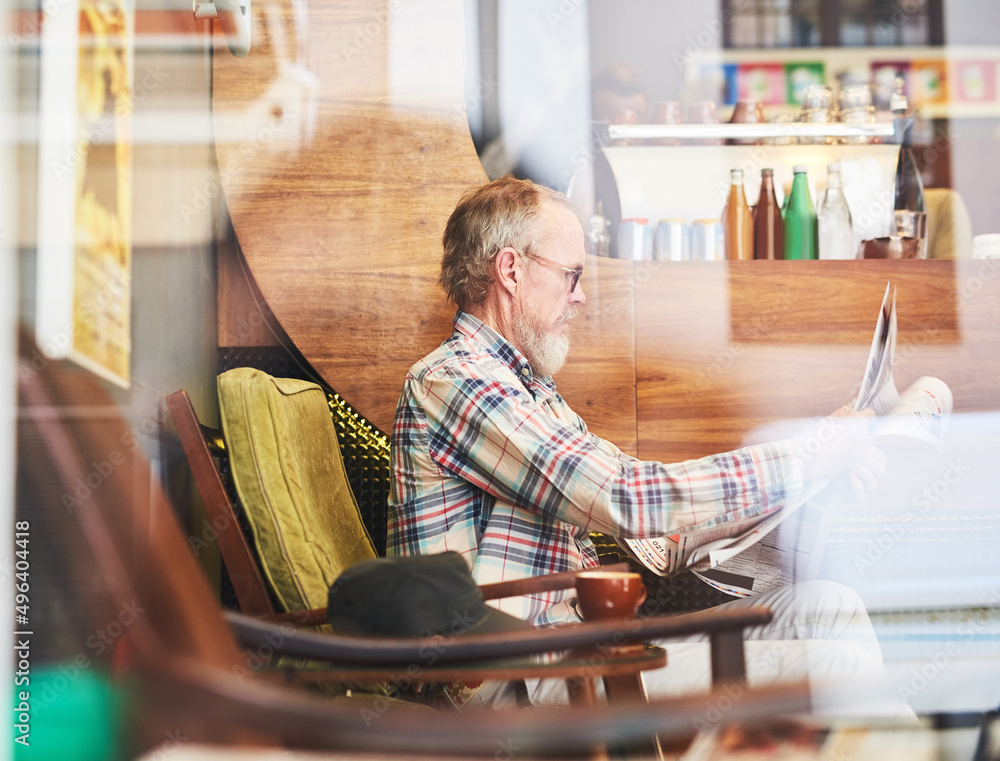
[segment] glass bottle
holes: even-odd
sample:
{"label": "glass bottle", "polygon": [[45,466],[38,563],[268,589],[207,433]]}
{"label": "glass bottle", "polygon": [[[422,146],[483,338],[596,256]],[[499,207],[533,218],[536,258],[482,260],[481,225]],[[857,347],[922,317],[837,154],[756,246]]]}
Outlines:
{"label": "glass bottle", "polygon": [[731,171],[731,184],[728,199],[724,208],[723,216],[726,259],[737,260],[752,259],[754,242],[753,219],[744,191],[742,170],[735,169]]}
{"label": "glass bottle", "polygon": [[785,259],[817,259],[817,218],[808,183],[807,168],[803,165],[795,165],[793,169],[794,178],[784,218],[785,228]]}
{"label": "glass bottle", "polygon": [[597,200],[595,212],[589,219],[589,229],[587,233],[587,239],[588,253],[598,256],[610,257],[610,235],[609,230],[610,224],[608,220],[603,214],[603,203]]}
{"label": "glass bottle", "polygon": [[761,183],[759,199],[753,211],[754,233],[754,259],[784,259],[784,225],[781,207],[777,203],[774,187],[772,169],[763,169],[761,173]]}
{"label": "glass bottle", "polygon": [[819,252],[819,259],[853,259],[855,254],[854,237],[851,213],[842,189],[841,166],[838,162],[829,165],[827,186],[817,219]]}
{"label": "glass bottle", "polygon": [[926,208],[922,183],[919,170],[910,147],[911,143],[910,135],[912,126],[912,121],[903,131],[903,139],[898,158],[895,179],[895,195],[894,210],[905,210],[921,212],[926,212]]}
{"label": "glass bottle", "polygon": [[908,110],[908,100],[905,94],[905,80],[901,77],[897,76],[894,81],[894,88],[890,96],[889,105],[889,109],[896,118],[900,118],[905,117]]}

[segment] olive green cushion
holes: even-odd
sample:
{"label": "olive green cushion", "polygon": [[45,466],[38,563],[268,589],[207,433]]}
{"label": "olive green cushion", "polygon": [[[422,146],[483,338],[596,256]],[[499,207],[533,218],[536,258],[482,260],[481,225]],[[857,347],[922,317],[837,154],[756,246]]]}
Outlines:
{"label": "olive green cushion", "polygon": [[253,534],[265,575],[283,606],[289,611],[325,607],[330,585],[345,568],[376,555],[346,475],[325,392],[317,385],[303,380],[275,378],[253,368],[237,368],[218,376],[220,414],[234,482]]}

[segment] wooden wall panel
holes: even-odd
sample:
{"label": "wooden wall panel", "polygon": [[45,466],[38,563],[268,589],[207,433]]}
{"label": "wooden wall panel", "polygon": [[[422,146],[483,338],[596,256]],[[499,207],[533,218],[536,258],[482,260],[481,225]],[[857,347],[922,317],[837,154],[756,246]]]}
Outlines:
{"label": "wooden wall panel", "polygon": [[[437,283],[443,226],[463,190],[487,181],[472,142],[465,110],[463,1],[336,0],[308,7],[308,18],[296,20],[290,0],[262,0],[253,4],[253,47],[247,58],[238,59],[221,52],[215,56],[213,106],[220,177],[236,234],[253,276],[277,320],[314,368],[361,413],[388,431],[404,375],[409,366],[450,334],[452,311]],[[574,351],[559,381],[567,400],[584,415],[593,430],[635,451],[635,385],[630,263],[594,260],[589,264],[583,284],[595,297],[574,326]]]}
{"label": "wooden wall panel", "polygon": [[[442,227],[463,190],[486,180],[471,140],[464,107],[464,23],[461,0],[336,0],[308,8],[309,18],[297,25],[290,0],[254,2],[254,45],[247,59],[215,56],[214,108],[220,176],[236,234],[253,276],[281,326],[322,376],[374,424],[387,431],[406,369],[449,334],[452,312],[437,284]],[[559,377],[560,391],[596,433],[643,457],[672,461],[737,447],[754,427],[771,420],[827,414],[858,387],[883,289],[890,277],[899,287],[900,343],[897,380],[902,387],[921,374],[938,375],[954,388],[957,410],[998,409],[1000,277],[984,262],[785,262],[637,263],[591,258],[582,281],[588,300],[573,328],[571,360]]]}
{"label": "wooden wall panel", "polygon": [[[298,38],[290,3],[261,2],[254,5],[254,46],[245,60],[222,55],[215,58],[214,107],[216,125],[231,129],[217,146],[226,199],[239,241],[258,285],[283,328],[325,379],[382,429],[387,429],[407,366],[441,340],[450,327],[451,312],[434,283],[444,220],[464,188],[486,181],[467,129],[455,115],[462,102],[462,4],[432,2],[427,10],[439,23],[440,44],[426,45],[425,57],[408,65],[424,76],[423,111],[417,111],[413,98],[396,107],[390,41],[405,34],[411,46],[426,31],[404,12],[403,3],[356,2],[314,4]],[[281,97],[294,89],[294,81],[281,73],[281,60],[301,66],[302,83],[314,78],[298,100]],[[285,37],[283,54],[274,40],[279,32]],[[240,114],[259,114],[241,125]],[[280,93],[269,100],[268,87]]]}
{"label": "wooden wall panel", "polygon": [[288,338],[280,334],[281,341],[271,329],[275,321],[246,264],[233,231],[230,227],[217,243],[218,301],[218,347],[265,347],[281,345]]}
{"label": "wooden wall panel", "polygon": [[591,431],[609,440],[631,455],[637,452],[634,296],[634,262],[589,257],[581,283],[587,300],[572,325],[570,359],[556,379],[560,392],[573,409],[583,417]]}
{"label": "wooden wall panel", "polygon": [[956,411],[1000,410],[1000,262],[966,261],[730,262],[648,264],[648,287],[636,288],[636,338],[639,434],[639,457],[672,461],[706,455],[738,447],[755,427],[776,420],[825,415],[850,398],[859,386],[886,282],[896,284],[899,327],[895,377],[900,390],[923,374],[940,377],[953,389]]}

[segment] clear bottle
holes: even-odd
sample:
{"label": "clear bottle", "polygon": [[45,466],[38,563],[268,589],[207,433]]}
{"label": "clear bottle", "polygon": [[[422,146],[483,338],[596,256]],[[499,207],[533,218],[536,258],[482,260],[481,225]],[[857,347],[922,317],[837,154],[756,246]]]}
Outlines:
{"label": "clear bottle", "polygon": [[784,259],[784,225],[781,207],[778,205],[773,182],[773,169],[763,169],[761,173],[761,183],[759,199],[753,211],[754,229],[754,259]]}
{"label": "clear bottle", "polygon": [[587,239],[588,253],[598,256],[610,257],[610,235],[609,231],[610,225],[609,221],[603,214],[603,203],[599,200],[596,205],[595,212],[589,219],[589,229],[587,233]]}
{"label": "clear bottle", "polygon": [[839,162],[829,165],[827,186],[817,219],[819,251],[818,259],[850,259],[855,258],[854,234],[851,213],[842,186],[841,166]]}
{"label": "clear bottle", "polygon": [[735,260],[753,259],[754,237],[753,219],[744,191],[742,170],[734,169],[731,172],[731,182],[729,196],[724,209],[723,216],[725,247],[725,258]]}
{"label": "clear bottle", "polygon": [[794,178],[784,217],[785,229],[785,259],[817,259],[817,216],[808,184],[807,169],[804,165],[795,165],[793,169]]}
{"label": "clear bottle", "polygon": [[889,105],[889,109],[896,118],[900,118],[905,117],[908,110],[908,100],[905,94],[905,80],[901,77],[897,76],[894,81],[894,88],[890,96]]}

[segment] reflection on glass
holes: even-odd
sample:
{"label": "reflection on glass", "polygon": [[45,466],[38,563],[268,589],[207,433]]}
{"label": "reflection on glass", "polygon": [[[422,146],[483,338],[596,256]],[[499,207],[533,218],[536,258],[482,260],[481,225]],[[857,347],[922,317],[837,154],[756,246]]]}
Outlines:
{"label": "reflection on glass", "polygon": [[[993,257],[1000,232],[997,124],[1000,117],[996,0],[948,2],[949,47],[928,50],[935,0],[839,3],[839,28],[831,30],[817,0],[778,0],[728,3],[513,0],[471,3],[494,12],[475,27],[493,30],[490,40],[469,39],[478,63],[466,99],[428,116],[458,126],[466,109],[489,176],[511,172],[547,183],[579,202],[596,254],[606,254],[623,215],[696,230],[693,258],[714,259],[720,246],[718,215],[730,170],[742,167],[748,182],[773,164],[778,191],[791,182],[792,166],[808,159],[812,177],[833,158],[818,152],[830,148],[844,161],[844,193],[868,240],[886,235],[892,202],[877,197],[896,164],[892,145],[839,146],[775,145],[748,146],[636,144],[614,157],[622,183],[600,208],[594,187],[608,152],[592,134],[593,124],[631,110],[639,123],[651,119],[650,104],[670,102],[684,119],[691,104],[711,102],[724,123],[740,97],[742,63],[774,59],[776,78],[762,80],[764,116],[772,122],[800,109],[786,87],[785,61],[824,62],[824,84],[837,84],[840,63],[827,63],[818,44],[833,37],[843,46],[877,46],[880,50],[838,50],[829,60],[845,61],[875,84],[876,119],[889,119],[889,96],[899,78],[924,129],[914,159],[927,176],[927,262],[852,262],[855,270],[804,268],[782,280],[766,261],[739,281],[718,261],[678,262],[661,241],[659,261],[588,264],[587,330],[629,322],[629,355],[663,360],[658,381],[632,373],[637,409],[663,405],[636,425],[642,448],[730,434],[734,442],[781,404],[805,408],[832,390],[819,381],[865,350],[855,325],[825,302],[834,281],[840,293],[857,292],[890,270],[924,298],[902,304],[908,327],[901,335],[901,376],[932,372],[953,383],[956,408],[935,446],[893,445],[888,474],[865,501],[842,498],[830,515],[802,511],[806,528],[829,521],[819,574],[854,587],[870,610],[897,689],[918,709],[985,707],[1000,703],[1000,537],[995,470],[1000,459],[997,375],[1000,260]],[[131,309],[133,390],[113,389],[142,447],[169,481],[182,481],[159,405],[164,395],[186,385],[210,400],[220,353],[247,347],[285,352],[260,324],[265,304],[248,298],[246,312],[223,313],[219,270],[239,259],[224,185],[268,156],[276,163],[310,148],[324,130],[320,115],[353,111],[325,99],[335,80],[361,83],[349,44],[386,45],[387,99],[415,109],[428,99],[406,59],[434,44],[433,37],[398,36],[421,13],[404,2],[358,3],[352,18],[301,0],[272,3],[255,2],[254,51],[241,65],[248,78],[243,100],[213,103],[213,78],[232,58],[180,4],[139,4],[125,41],[106,48],[66,46],[62,86],[76,92],[79,65],[131,52],[130,74],[102,68],[84,143],[72,132],[69,150],[49,163],[42,144],[68,120],[40,118],[42,14],[23,2],[6,30],[5,111],[12,129],[4,146],[18,172],[5,178],[12,228],[1,231],[6,253],[18,256],[17,313],[29,326],[41,319],[35,284],[54,282],[62,273],[39,265],[46,230],[84,218],[79,249],[127,253],[133,263],[124,300]],[[59,216],[45,183],[80,179],[79,207]],[[619,92],[603,88],[591,75],[618,60],[631,67]],[[402,237],[421,212],[419,187],[409,193],[410,215],[384,214]],[[711,394],[723,398],[713,417],[696,418],[689,408]],[[375,146],[354,152],[359,168],[388,163]],[[795,392],[775,402],[768,389],[794,371]],[[338,31],[325,68],[307,54]],[[646,430],[676,418],[687,428],[674,437]],[[315,157],[315,186],[333,185],[323,156]],[[666,321],[648,318],[674,300],[689,300]],[[279,218],[283,197],[262,198],[266,219]],[[82,464],[98,475],[112,463],[107,451]],[[216,150],[241,142],[248,148],[227,164]],[[754,278],[773,285],[764,295],[737,290]],[[793,304],[782,299],[799,278],[811,279]],[[337,191],[367,197],[371,189],[360,180]],[[78,20],[56,14],[43,22],[82,28]],[[340,211],[329,204],[308,210],[321,220]],[[317,258],[337,244],[321,236],[316,239]],[[739,8],[722,31],[720,8]],[[127,108],[132,116],[127,131],[115,121]],[[247,288],[248,273],[237,267],[237,284]],[[120,112],[105,89],[123,94]]]}

